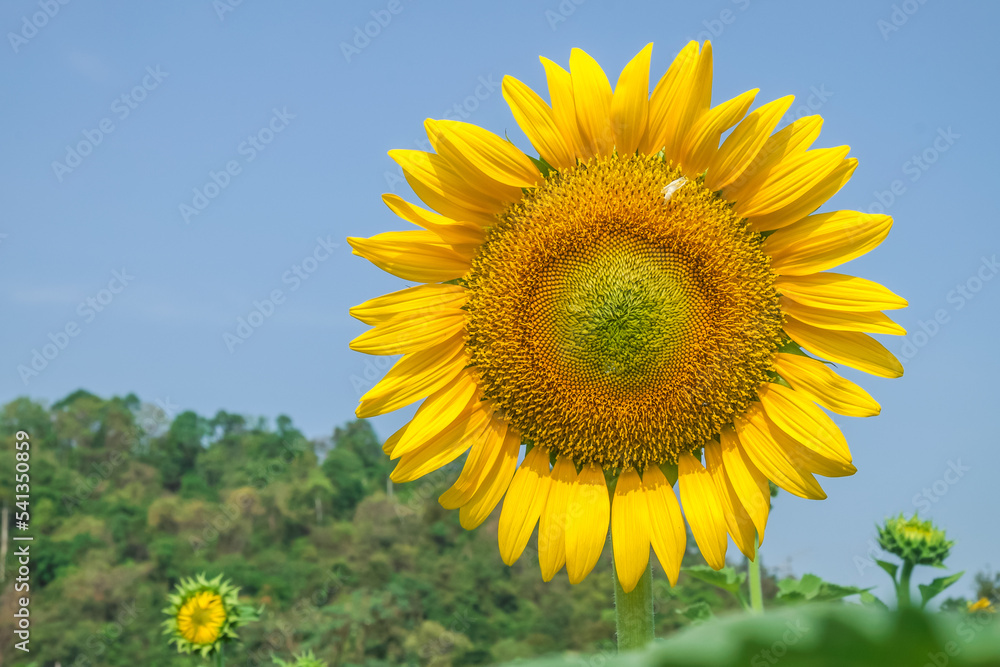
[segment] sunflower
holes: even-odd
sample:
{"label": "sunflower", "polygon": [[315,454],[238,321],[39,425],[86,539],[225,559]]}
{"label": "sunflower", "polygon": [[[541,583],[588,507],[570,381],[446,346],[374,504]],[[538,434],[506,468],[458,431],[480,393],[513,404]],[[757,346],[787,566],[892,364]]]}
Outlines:
{"label": "sunflower", "polygon": [[164,622],[164,634],[170,635],[169,642],[176,644],[179,653],[198,653],[203,657],[218,654],[225,643],[237,639],[236,628],[257,619],[257,613],[250,606],[238,604],[238,589],[228,581],[222,581],[222,574],[211,580],[201,574],[192,579],[182,579],[178,584],[174,594],[169,596],[170,605],[162,611],[170,617]]}
{"label": "sunflower", "polygon": [[769,480],[792,494],[813,500],[826,497],[815,476],[841,477],[856,472],[845,438],[823,408],[848,416],[878,415],[880,405],[818,357],[879,376],[900,377],[902,365],[867,333],[905,333],[880,311],[905,307],[906,301],[873,281],[826,271],[876,248],[888,233],[892,218],[853,211],[813,212],[846,183],[857,165],[846,147],[812,149],[823,119],[805,116],[774,132],[794,98],[784,97],[750,111],[757,89],[711,106],[712,45],[690,42],[649,94],[650,44],[625,67],[614,90],[597,62],[579,48],[572,51],[569,71],[544,58],[550,103],[514,77],[503,78],[503,95],[538,159],[478,126],[451,120],[426,120],[432,152],[390,150],[426,210],[389,193],[382,197],[391,210],[420,229],[349,239],[356,254],[415,286],[365,302],[350,313],[373,328],[351,342],[354,351],[402,357],[360,401],[358,417],[377,416],[424,399],[413,418],[385,442],[397,482],[412,481],[468,453],[456,482],[439,499],[469,530],[481,524],[503,498],[498,528],[500,555],[510,565],[522,555],[537,524],[537,551],[543,579],[549,580],[565,565],[570,582],[578,583],[594,568],[610,531],[617,576],[628,593],[646,571],[651,545],[670,581],[675,584],[687,539],[681,507],[703,557],[714,569],[724,567],[728,536],[751,561],[769,515]]}
{"label": "sunflower", "polygon": [[996,610],[990,599],[985,597],[982,597],[974,602],[967,603],[967,611],[970,613],[982,613],[995,614]]}
{"label": "sunflower", "polygon": [[877,526],[879,543],[884,550],[897,556],[906,563],[942,567],[955,543],[947,539],[945,531],[935,526],[931,520],[921,521],[916,513],[908,519],[901,513],[896,517],[890,517],[881,526]]}
{"label": "sunflower", "polygon": [[185,639],[193,644],[205,645],[214,643],[219,637],[226,618],[226,614],[221,598],[218,594],[208,591],[204,591],[189,598],[180,609],[177,615],[177,627],[179,632]]}

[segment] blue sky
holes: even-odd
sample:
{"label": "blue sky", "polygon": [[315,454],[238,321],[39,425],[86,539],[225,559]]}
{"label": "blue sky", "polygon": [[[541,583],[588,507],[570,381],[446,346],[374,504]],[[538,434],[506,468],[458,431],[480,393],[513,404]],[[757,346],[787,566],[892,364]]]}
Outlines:
{"label": "blue sky", "polygon": [[[863,563],[876,520],[914,508],[942,523],[957,542],[950,565],[972,571],[999,564],[995,509],[1000,453],[996,425],[1000,231],[996,190],[998,143],[995,107],[1000,5],[926,0],[814,3],[719,0],[697,3],[564,1],[467,3],[372,0],[353,3],[228,1],[150,4],[12,0],[0,10],[3,149],[0,188],[7,212],[0,221],[1,401],[24,395],[51,402],[82,386],[103,396],[136,392],[141,398],[207,414],[220,410],[272,417],[285,412],[310,436],[322,436],[352,416],[358,398],[386,368],[346,347],[364,328],[346,315],[350,305],[404,285],[351,254],[344,238],[403,228],[379,200],[382,192],[410,193],[385,151],[419,146],[424,118],[458,114],[528,148],[497,87],[505,73],[545,91],[540,54],[566,66],[572,46],[586,49],[615,80],[625,62],[652,41],[654,82],[687,40],[712,38],[715,54],[715,102],[759,86],[759,103],[790,93],[798,97],[786,121],[813,111],[825,116],[821,146],[850,145],[861,166],[827,208],[883,209],[897,221],[886,243],[847,270],[885,284],[911,302],[897,317],[911,335],[885,341],[906,365],[905,378],[890,381],[853,374],[884,405],[881,417],[862,420],[839,419],[855,454],[856,476],[825,482],[830,499],[816,503],[783,496],[776,503],[763,551],[766,563],[862,586],[881,585],[884,574]],[[374,420],[377,431],[387,436],[409,416],[406,411]],[[29,375],[35,350],[52,356]]]}

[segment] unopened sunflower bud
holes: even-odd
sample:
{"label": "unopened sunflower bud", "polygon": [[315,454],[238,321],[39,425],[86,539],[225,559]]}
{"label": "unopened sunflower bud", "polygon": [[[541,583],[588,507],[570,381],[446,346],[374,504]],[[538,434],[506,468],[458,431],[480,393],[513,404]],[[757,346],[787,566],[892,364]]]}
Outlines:
{"label": "unopened sunflower bud", "polygon": [[901,514],[897,517],[887,519],[883,525],[878,528],[880,546],[885,550],[914,565],[923,565],[940,566],[948,556],[954,542],[947,540],[944,531],[939,529],[929,520],[921,521],[916,514],[907,520]]}

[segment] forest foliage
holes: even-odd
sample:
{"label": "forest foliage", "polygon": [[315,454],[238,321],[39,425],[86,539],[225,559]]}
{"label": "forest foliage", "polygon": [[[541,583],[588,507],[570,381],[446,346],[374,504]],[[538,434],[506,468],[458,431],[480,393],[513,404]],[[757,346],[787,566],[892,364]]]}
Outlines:
{"label": "forest foliage", "polygon": [[[531,546],[513,568],[502,564],[496,544],[497,512],[475,532],[460,528],[457,512],[445,511],[436,500],[457,476],[462,460],[409,485],[392,485],[387,481],[392,465],[368,422],[358,420],[336,428],[329,438],[308,440],[285,415],[271,423],[221,411],[209,418],[188,411],[173,415],[132,395],[106,400],[82,390],[48,406],[20,397],[0,410],[0,433],[28,432],[31,440],[32,627],[30,660],[15,653],[11,620],[17,603],[12,581],[17,565],[8,553],[0,593],[0,664],[72,667],[172,666],[200,664],[199,658],[177,655],[160,632],[168,593],[182,577],[223,575],[241,588],[240,600],[261,607],[261,620],[242,629],[236,654],[227,652],[228,664],[271,665],[308,649],[330,665],[479,665],[568,652],[601,656],[615,653],[610,547],[585,582],[571,587],[564,573],[544,584]],[[741,566],[720,575],[709,572],[697,551],[689,548],[679,586],[671,588],[662,573],[654,571],[656,634],[660,638],[740,605],[717,578],[742,579]],[[808,586],[811,599],[838,599],[852,591],[806,578],[779,582],[765,575],[764,598],[792,602]],[[13,473],[0,475],[0,497],[13,498]],[[3,461],[12,461],[13,440],[3,441]]]}
{"label": "forest foliage", "polygon": [[[187,411],[172,416],[132,395],[107,400],[81,390],[49,406],[19,397],[0,411],[0,432],[26,431],[31,437],[32,630],[31,659],[37,666],[167,666],[199,664],[198,658],[177,655],[161,635],[162,609],[172,585],[185,576],[223,574],[241,588],[241,600],[264,607],[261,621],[241,630],[241,655],[226,657],[234,664],[272,664],[271,655],[284,659],[307,648],[331,665],[475,665],[564,651],[598,652],[614,649],[610,548],[583,585],[570,586],[563,572],[551,583],[542,582],[531,546],[514,568],[502,564],[496,544],[497,510],[484,526],[470,532],[460,528],[457,513],[442,509],[436,499],[456,478],[462,461],[407,486],[387,483],[392,464],[368,422],[358,420],[336,428],[330,438],[308,440],[285,415],[268,422],[221,411],[209,418]],[[738,607],[734,597],[692,578],[673,590],[661,573],[656,579],[657,631],[660,637],[716,611]],[[0,663],[12,664],[14,638],[10,626],[16,597],[11,583],[16,564],[8,553],[0,603]],[[0,475],[0,494],[13,498],[13,474]],[[3,461],[12,461],[12,439],[4,440]],[[688,564],[704,562],[692,552]]]}

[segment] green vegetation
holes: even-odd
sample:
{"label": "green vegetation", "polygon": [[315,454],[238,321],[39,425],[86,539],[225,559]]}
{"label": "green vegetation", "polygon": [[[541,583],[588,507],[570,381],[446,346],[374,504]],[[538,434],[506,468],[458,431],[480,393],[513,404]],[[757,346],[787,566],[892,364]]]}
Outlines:
{"label": "green vegetation", "polygon": [[[610,548],[584,584],[570,587],[564,575],[543,584],[531,546],[514,568],[501,563],[496,544],[496,515],[477,531],[462,530],[456,513],[441,509],[436,498],[456,477],[462,461],[415,483],[395,487],[386,481],[392,465],[367,422],[355,421],[335,430],[330,439],[309,441],[282,415],[272,425],[221,411],[210,419],[190,412],[169,416],[132,395],[106,400],[80,390],[48,408],[22,397],[1,408],[0,433],[27,431],[31,442],[32,625],[30,662],[15,652],[11,621],[17,595],[12,585],[17,564],[8,552],[0,596],[0,638],[0,663],[44,667],[166,667],[207,664],[198,657],[179,655],[162,634],[163,610],[177,582],[197,575],[224,576],[240,588],[239,603],[261,609],[261,619],[239,629],[239,641],[226,648],[227,665],[477,665],[555,654],[536,664],[665,664],[680,665],[773,664],[781,651],[783,665],[903,664],[889,659],[924,660],[940,654],[955,664],[1000,664],[1000,641],[993,604],[1000,596],[1000,575],[978,574],[975,599],[948,598],[941,606],[952,614],[930,614],[915,608],[893,614],[867,590],[836,585],[807,574],[800,579],[763,577],[767,614],[714,617],[748,606],[746,566],[742,563],[715,573],[692,549],[675,589],[657,572],[652,583],[658,640],[638,656],[615,658]],[[0,475],[0,493],[10,504],[13,474]],[[3,461],[13,460],[13,439],[3,439]],[[924,600],[944,590],[944,584],[921,593]],[[896,565],[879,562],[892,576]],[[800,636],[789,628],[812,628]]]}
{"label": "green vegetation", "polygon": [[[531,547],[513,569],[502,564],[496,546],[496,514],[482,528],[468,533],[459,526],[457,513],[441,509],[436,498],[455,478],[462,462],[410,485],[386,486],[391,464],[367,422],[355,421],[335,430],[329,441],[309,441],[283,416],[272,425],[221,411],[210,419],[187,411],[171,418],[133,395],[105,400],[80,390],[47,408],[23,397],[5,405],[0,414],[0,432],[28,431],[31,439],[32,628],[30,657],[37,667],[175,666],[201,664],[200,658],[178,655],[162,636],[163,609],[176,582],[203,572],[210,578],[222,574],[240,588],[240,602],[264,607],[260,621],[240,629],[240,644],[226,649],[228,663],[272,665],[272,656],[291,663],[294,655],[308,650],[330,665],[422,664],[435,666],[484,664],[568,650],[597,653],[614,650],[614,614],[611,604],[610,549],[583,585],[570,586],[563,575],[543,584]],[[674,590],[659,572],[654,581],[658,637],[740,604],[732,594],[686,575]],[[0,663],[15,654],[10,612],[0,616]],[[8,554],[0,608],[13,610],[15,560]],[[12,475],[0,475],[2,497],[13,498]],[[3,439],[3,461],[12,461],[12,439]],[[774,579],[765,579],[765,596],[778,593]],[[691,553],[686,565],[704,563]]]}

